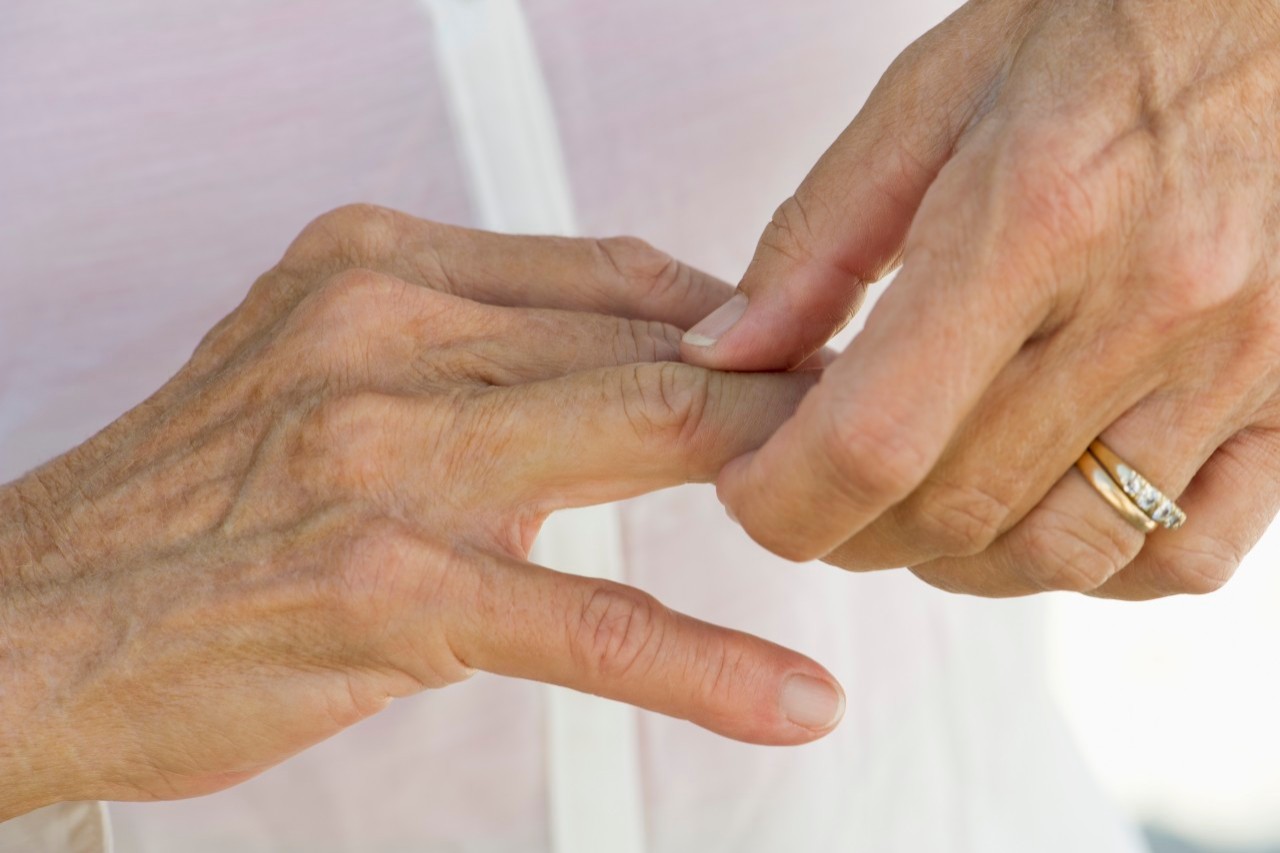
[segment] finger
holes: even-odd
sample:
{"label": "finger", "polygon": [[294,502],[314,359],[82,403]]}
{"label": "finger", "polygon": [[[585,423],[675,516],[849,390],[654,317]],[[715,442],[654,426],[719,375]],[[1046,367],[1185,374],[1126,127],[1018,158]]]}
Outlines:
{"label": "finger", "polygon": [[490,404],[502,408],[503,417],[482,414],[488,423],[487,440],[502,457],[502,490],[516,505],[543,513],[564,507],[597,504],[687,482],[710,481],[727,461],[760,445],[790,415],[816,380],[813,374],[726,374],[677,363],[660,363],[599,370],[506,390]]}
{"label": "finger", "polygon": [[484,566],[468,615],[449,626],[450,647],[466,665],[495,673],[561,685],[687,720],[730,738],[753,743],[783,745],[804,743],[825,735],[838,723],[844,708],[844,694],[832,676],[810,658],[753,636],[706,623],[672,611],[639,590],[608,582],[562,574],[523,563],[495,559]]}
{"label": "finger", "polygon": [[[1115,275],[1111,259],[1125,247],[1114,240],[1114,226],[1125,221],[1126,198],[1111,179],[1114,172],[1144,156],[1137,145],[1117,144],[1115,159],[1094,169],[1075,170],[1066,179],[1051,165],[1058,152],[1034,134],[1010,137],[1007,119],[997,115],[973,130],[966,145],[939,174],[917,214],[900,276],[884,295],[863,331],[825,375],[825,382],[801,410],[756,456],[728,467],[720,481],[722,497],[755,539],[781,555],[805,560],[826,554],[915,491],[939,462],[945,449],[965,437],[957,435],[1016,355],[1031,341],[1045,342],[1074,322],[1085,352],[1097,346],[1087,327],[1114,310],[1085,286],[1103,271]],[[1002,423],[986,436],[988,451],[1001,450],[1012,434]],[[1008,505],[988,500],[981,512],[1007,514]],[[1127,383],[1105,383],[1122,403]],[[1044,205],[1043,191],[1062,201]],[[958,521],[961,539],[972,521]],[[1026,189],[1023,179],[1035,182],[1035,192]],[[956,531],[942,530],[943,542]]]}
{"label": "finger", "polygon": [[[610,315],[561,310],[500,308],[467,301],[475,320],[466,331],[456,326],[454,344],[445,348],[428,348],[421,350],[423,359],[440,362],[452,376],[459,371],[488,385],[511,385],[549,379],[603,367],[680,360],[681,328],[670,324]],[[796,370],[820,371],[834,359],[834,352],[823,349]]]}
{"label": "finger", "polygon": [[678,359],[680,330],[671,324],[599,314],[549,309],[502,308],[408,284],[400,279],[367,270],[346,270],[331,277],[307,296],[289,318],[284,336],[310,367],[347,382],[410,395],[428,385],[469,380],[482,385],[514,385],[607,366]]}
{"label": "finger", "polygon": [[[1026,346],[993,383],[959,429],[925,480],[909,495],[829,554],[827,560],[850,571],[915,566],[939,557],[978,555],[1029,513],[1074,464],[1087,444],[1144,398],[1158,380],[1153,374],[1161,363],[1144,343],[1136,346],[1124,330],[1109,332],[1088,321],[1075,323],[1072,330]],[[1116,364],[1134,367],[1126,375],[1116,375]],[[1097,359],[1095,352],[1107,352],[1107,359]]]}
{"label": "finger", "polygon": [[[791,196],[779,208],[766,228],[736,295],[690,331],[684,341],[685,360],[705,366],[739,370],[784,369],[794,367],[828,341],[859,309],[867,283],[874,282],[897,264],[905,236],[923,196],[954,149],[956,141],[980,108],[1004,36],[996,28],[971,19],[988,13],[965,9],[916,42],[893,63],[856,117]],[[952,38],[955,27],[964,27],[964,38]],[[955,74],[954,68],[969,68],[970,74]]]}
{"label": "finger", "polygon": [[[462,311],[471,318],[465,323],[451,323],[449,346],[418,346],[416,373],[431,381],[440,376],[468,379],[487,385],[513,385],[560,377],[568,374],[621,365],[679,360],[680,328],[661,322],[574,311],[500,308],[460,299],[467,305]],[[434,328],[423,329],[423,341],[431,340],[436,332]]]}
{"label": "finger", "polygon": [[1137,600],[1182,593],[1206,593],[1222,587],[1273,522],[1280,508],[1280,437],[1275,430],[1257,427],[1244,430],[1225,443],[1204,465],[1178,500],[1189,519],[1181,529],[1153,533],[1132,563],[1097,589],[1094,594],[1104,597]]}
{"label": "finger", "polygon": [[498,305],[554,308],[608,314],[667,323],[685,328],[726,299],[732,291],[730,285],[683,263],[635,238],[585,239],[505,236],[464,229],[450,229],[424,258],[426,263],[437,262],[439,267],[467,298]]}
{"label": "finger", "polygon": [[721,497],[752,537],[774,552],[793,559],[813,559],[830,551],[916,489],[990,385],[1033,333],[1045,324],[1057,298],[1042,274],[1019,263],[1016,245],[996,244],[951,226],[955,216],[981,234],[993,228],[974,188],[985,180],[994,158],[980,150],[959,155],[937,181],[920,216],[933,245],[911,258],[868,319],[865,329],[824,373],[822,384],[758,454],[727,467],[719,481]]}
{"label": "finger", "polygon": [[386,209],[361,204],[338,209],[316,221],[299,240],[306,254],[336,254],[335,243],[348,265],[364,266],[433,289],[493,305],[550,308],[601,313],[668,323],[685,328],[727,299],[733,290],[728,284],[682,263],[636,238],[586,239],[503,235],[431,222]]}
{"label": "finger", "polygon": [[[1133,561],[1145,546],[1172,534],[1162,529],[1146,536],[1128,525],[1073,466],[1025,518],[981,553],[972,556],[939,558],[912,569],[931,584],[951,590],[992,596],[1017,595],[1049,590],[1093,591],[1114,577]],[[1203,402],[1190,393],[1178,395],[1154,395],[1132,409],[1102,434],[1103,442],[1171,497],[1177,499],[1210,455],[1227,437],[1222,433],[1230,417],[1219,411],[1203,411]]]}

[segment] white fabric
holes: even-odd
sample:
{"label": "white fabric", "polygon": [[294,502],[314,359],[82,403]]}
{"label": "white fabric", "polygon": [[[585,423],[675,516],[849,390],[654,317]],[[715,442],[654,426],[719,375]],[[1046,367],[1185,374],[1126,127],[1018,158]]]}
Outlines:
{"label": "white fabric", "polygon": [[[547,704],[547,776],[549,807],[548,841],[555,853],[593,853],[606,849],[613,853],[639,853],[646,849],[638,716],[636,709],[552,685],[541,688]],[[584,575],[625,581],[625,556],[622,551],[620,520],[617,507],[610,505],[559,513],[544,526],[531,556],[535,562]]]}
{"label": "white fabric", "polygon": [[[478,225],[493,231],[570,235],[577,233],[570,189],[551,104],[519,0],[423,0],[433,19],[442,81],[468,177]],[[562,687],[543,687],[547,721],[548,842],[556,853],[641,853],[645,847],[636,711],[626,705],[604,702]],[[534,562],[590,576],[625,582],[619,513],[612,505],[561,512],[544,526],[530,556]]]}
{"label": "white fabric", "polygon": [[[365,199],[442,220],[477,224],[493,215],[475,193],[476,150],[441,79],[436,32],[416,0],[65,0],[9,0],[0,29],[0,481],[72,446],[159,386],[310,217],[342,202]],[[1080,764],[1042,684],[1038,602],[982,602],[935,593],[901,572],[853,578],[820,566],[795,567],[761,552],[725,517],[710,489],[692,486],[623,504],[620,532],[626,578],[682,610],[789,644],[826,663],[850,692],[846,720],[831,737],[798,749],[764,749],[723,740],[683,722],[632,711],[646,837],[629,841],[655,851],[1132,851],[1139,842],[1096,791]],[[653,0],[631,4],[530,0],[524,6],[550,95],[580,227],[588,233],[636,233],[728,279],[744,268],[760,226],[864,99],[877,74],[908,41],[947,11],[947,1],[770,3],[759,0]],[[559,840],[550,781],[557,758],[542,686],[480,676],[460,686],[408,700],[235,789],[192,801],[111,807],[121,853],[244,851],[537,851]],[[12,822],[0,826],[0,843],[14,843]],[[617,706],[582,698],[605,716]]]}
{"label": "white fabric", "polygon": [[469,188],[478,224],[489,231],[573,235],[577,230],[567,175],[549,98],[519,0],[422,0],[434,17],[437,55],[463,162],[468,166]]}
{"label": "white fabric", "polygon": [[73,802],[52,805],[0,824],[0,853],[111,853],[112,847],[110,825],[104,804],[91,802]]}

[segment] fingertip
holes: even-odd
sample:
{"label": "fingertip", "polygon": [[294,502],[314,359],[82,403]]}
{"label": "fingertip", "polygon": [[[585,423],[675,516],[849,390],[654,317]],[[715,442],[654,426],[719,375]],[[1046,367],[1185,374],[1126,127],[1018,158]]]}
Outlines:
{"label": "fingertip", "polygon": [[718,344],[729,333],[745,314],[749,306],[749,297],[744,293],[739,291],[696,324],[684,334],[681,344],[681,354],[688,363],[706,367],[720,367],[722,359],[718,358]]}
{"label": "fingertip", "polygon": [[757,451],[752,451],[741,455],[727,463],[722,469],[715,483],[717,497],[725,509],[726,513],[733,522],[741,524],[736,505],[738,490],[737,486],[743,479]]}
{"label": "fingertip", "polygon": [[[732,520],[739,525],[754,542],[781,558],[794,563],[805,563],[822,557],[836,545],[827,545],[827,540],[843,541],[843,530],[830,528],[830,519],[813,509],[805,509],[809,486],[805,483],[788,483],[786,472],[793,472],[795,468],[782,463],[780,468],[775,443],[780,436],[777,434],[761,449],[736,458],[724,467],[716,481],[717,496]],[[779,433],[792,427],[790,421]],[[785,473],[780,477],[776,475],[777,470]]]}
{"label": "fingertip", "polygon": [[713,713],[702,719],[694,718],[694,722],[719,734],[742,742],[775,746],[798,746],[826,737],[840,725],[846,711],[847,701],[843,688],[835,678],[816,662],[796,652],[785,650],[793,659],[788,667],[785,663],[773,680],[773,694],[757,693],[748,706],[737,709],[731,714]]}
{"label": "fingertip", "polygon": [[866,286],[863,281],[818,265],[793,270],[784,277],[769,280],[770,284],[753,286],[745,279],[734,297],[687,332],[682,341],[682,358],[689,363],[715,369],[739,371],[781,371],[812,365],[812,357],[857,314],[865,298]]}
{"label": "fingertip", "polygon": [[846,708],[846,698],[843,687],[832,677],[817,677],[811,673],[797,672],[788,676],[784,681],[780,692],[779,705],[783,717],[792,724],[812,734],[815,738],[823,736],[836,728],[843,718]]}

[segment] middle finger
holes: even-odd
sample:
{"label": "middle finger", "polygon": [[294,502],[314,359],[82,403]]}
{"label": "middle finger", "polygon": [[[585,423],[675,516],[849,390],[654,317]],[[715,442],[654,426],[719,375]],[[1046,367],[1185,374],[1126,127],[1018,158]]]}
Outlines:
{"label": "middle finger", "polygon": [[[968,417],[931,473],[914,492],[836,550],[827,560],[852,571],[918,565],[934,558],[979,554],[1038,504],[1095,437],[1148,392],[1157,379],[1140,365],[1150,362],[1122,330],[1100,333],[1094,323],[1085,321],[1026,347],[994,382],[974,412]],[[1116,376],[1115,364],[1124,365],[1129,374]]]}

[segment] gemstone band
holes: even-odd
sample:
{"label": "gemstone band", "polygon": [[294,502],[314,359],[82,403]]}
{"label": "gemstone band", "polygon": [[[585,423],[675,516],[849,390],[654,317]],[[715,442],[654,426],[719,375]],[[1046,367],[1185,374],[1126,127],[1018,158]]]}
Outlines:
{"label": "gemstone band", "polygon": [[1094,456],[1110,476],[1139,509],[1153,521],[1167,529],[1178,529],[1188,520],[1186,514],[1177,504],[1099,440],[1094,440],[1087,453]]}
{"label": "gemstone band", "polygon": [[1090,452],[1086,451],[1075,464],[1089,483],[1112,508],[1133,527],[1144,534],[1148,534],[1155,530],[1157,525],[1125,492],[1119,483],[1115,481]]}

